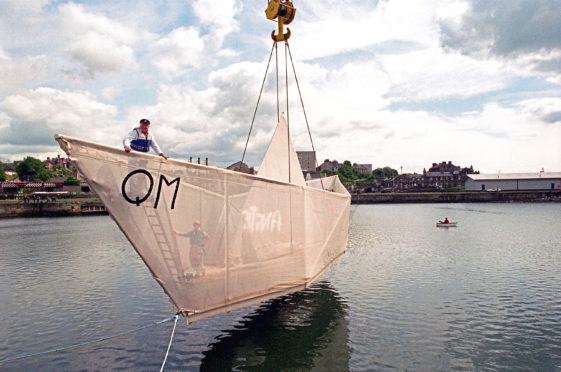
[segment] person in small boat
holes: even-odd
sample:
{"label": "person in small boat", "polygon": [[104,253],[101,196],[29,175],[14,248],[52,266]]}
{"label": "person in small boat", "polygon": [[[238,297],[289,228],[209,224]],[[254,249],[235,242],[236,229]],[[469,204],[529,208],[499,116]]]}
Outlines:
{"label": "person in small boat", "polygon": [[446,216],[443,223],[445,224],[449,224],[450,222],[448,218]]}
{"label": "person in small boat", "polygon": [[141,119],[139,127],[135,128],[130,132],[127,135],[124,139],[123,142],[125,152],[129,152],[132,150],[148,153],[151,147],[157,154],[165,159],[169,158],[162,152],[153,135],[149,130],[150,126],[150,121],[147,119]]}
{"label": "person in small boat", "polygon": [[188,233],[183,233],[177,232],[178,235],[183,236],[189,237],[190,243],[190,250],[189,255],[191,267],[193,268],[194,272],[193,277],[199,277],[205,275],[204,260],[204,251],[205,245],[208,239],[208,234],[201,229],[201,222],[197,220],[193,222],[193,230]]}

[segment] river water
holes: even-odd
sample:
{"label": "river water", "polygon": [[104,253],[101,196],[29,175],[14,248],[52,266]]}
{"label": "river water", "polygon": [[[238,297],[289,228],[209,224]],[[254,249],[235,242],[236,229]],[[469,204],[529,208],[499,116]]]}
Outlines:
{"label": "river water", "polygon": [[[553,203],[471,204],[416,204],[352,206],[348,251],[310,289],[272,301],[187,325],[180,319],[166,364],[165,371],[473,371],[561,371],[561,204]],[[0,361],[90,341],[134,329],[172,316],[172,304],[109,216],[96,217],[0,219]],[[152,371],[160,369],[173,327],[172,321],[86,347],[18,362],[0,364],[2,371],[72,371],[121,370]],[[460,222],[456,228],[436,228],[434,222],[445,217]]]}

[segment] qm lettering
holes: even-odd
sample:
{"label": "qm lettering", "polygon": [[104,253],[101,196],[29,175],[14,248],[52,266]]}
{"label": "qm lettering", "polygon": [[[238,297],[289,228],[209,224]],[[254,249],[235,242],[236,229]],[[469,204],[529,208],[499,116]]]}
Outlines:
{"label": "qm lettering", "polygon": [[[129,173],[124,179],[122,183],[122,194],[126,201],[130,203],[138,206],[148,199],[152,192],[154,187],[154,179],[150,173],[143,169],[138,169]],[[129,196],[126,191],[126,186],[132,176],[138,174],[145,175],[149,182],[149,187],[146,193],[142,197],[139,195],[134,196],[134,200]],[[161,194],[162,186],[164,182],[168,187],[175,183],[175,188],[171,204],[171,209],[174,209],[175,202],[177,195],[180,182],[180,178],[179,177],[169,182],[164,175],[160,175],[155,202],[153,207],[157,208]]]}

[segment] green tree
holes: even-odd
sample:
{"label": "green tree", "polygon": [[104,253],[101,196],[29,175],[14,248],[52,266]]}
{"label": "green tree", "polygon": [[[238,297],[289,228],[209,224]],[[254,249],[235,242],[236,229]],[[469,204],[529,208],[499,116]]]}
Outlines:
{"label": "green tree", "polygon": [[43,162],[38,159],[31,157],[27,157],[22,161],[16,162],[15,169],[20,179],[30,181],[30,180],[37,181],[48,181],[50,178],[48,171],[45,166]]}
{"label": "green tree", "polygon": [[376,168],[373,172],[373,176],[376,178],[385,178],[385,173],[383,169],[381,168]]}
{"label": "green tree", "polygon": [[392,178],[398,175],[398,171],[388,166],[384,167],[383,169],[386,177],[391,178]]}
{"label": "green tree", "polygon": [[354,168],[352,166],[350,162],[351,161],[344,161],[344,163],[340,165],[338,172],[339,177],[345,186],[349,186],[351,184],[355,183],[355,182],[358,178],[358,171]]}
{"label": "green tree", "polygon": [[64,182],[62,183],[65,185],[80,185],[80,180],[77,179],[72,176],[68,176]]}
{"label": "green tree", "polygon": [[374,177],[379,178],[392,178],[398,175],[398,171],[388,166],[385,167],[381,168],[376,168],[373,172]]}
{"label": "green tree", "polygon": [[50,176],[53,177],[63,177],[64,175],[64,171],[61,165],[57,164],[53,166],[53,167],[50,171]]}
{"label": "green tree", "polygon": [[7,177],[7,176],[5,172],[2,164],[0,162],[0,182],[2,182],[6,181]]}

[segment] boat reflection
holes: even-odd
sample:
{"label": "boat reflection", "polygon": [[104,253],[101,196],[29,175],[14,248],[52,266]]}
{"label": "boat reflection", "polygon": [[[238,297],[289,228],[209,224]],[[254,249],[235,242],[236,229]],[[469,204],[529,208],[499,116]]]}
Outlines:
{"label": "boat reflection", "polygon": [[209,344],[209,350],[205,351],[200,367],[200,371],[242,371],[246,370],[257,371],[293,371],[348,371],[351,351],[349,345],[347,306],[328,282],[319,282],[302,291],[269,301],[241,321],[234,329],[226,330],[215,343]]}

